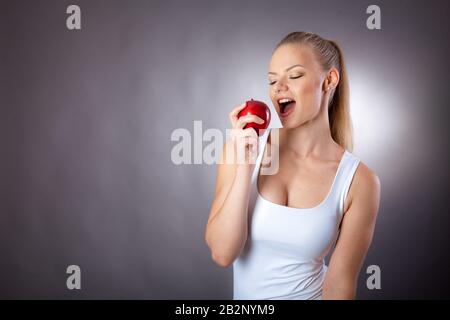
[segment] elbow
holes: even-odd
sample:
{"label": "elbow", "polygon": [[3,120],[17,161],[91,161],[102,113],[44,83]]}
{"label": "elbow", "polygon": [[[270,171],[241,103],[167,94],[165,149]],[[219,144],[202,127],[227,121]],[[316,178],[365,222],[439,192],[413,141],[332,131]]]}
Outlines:
{"label": "elbow", "polygon": [[207,230],[205,233],[205,235],[204,239],[211,252],[211,257],[214,262],[221,267],[226,268],[230,266],[234,261],[235,257],[232,253],[227,250],[225,250],[222,248],[219,249],[215,243],[211,238]]}
{"label": "elbow", "polygon": [[356,295],[356,283],[350,280],[346,281],[338,280],[340,281],[335,281],[330,283],[329,281],[323,285],[322,291],[323,295],[323,300],[354,300]]}
{"label": "elbow", "polygon": [[221,267],[226,268],[230,266],[233,262],[235,260],[231,258],[226,256],[217,254],[213,252],[212,251],[212,255],[211,255],[214,262]]}
{"label": "elbow", "polygon": [[211,252],[211,257],[214,262],[218,265],[224,268],[226,268],[232,264],[233,260],[227,255],[222,253],[218,253],[217,251],[212,244],[207,231],[205,234],[205,239],[204,239]]}

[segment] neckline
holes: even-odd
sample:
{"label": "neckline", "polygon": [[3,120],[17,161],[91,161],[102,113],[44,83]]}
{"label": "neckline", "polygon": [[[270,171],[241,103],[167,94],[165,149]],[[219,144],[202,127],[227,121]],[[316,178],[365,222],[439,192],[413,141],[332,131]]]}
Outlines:
{"label": "neckline", "polygon": [[336,181],[339,174],[345,158],[348,154],[348,152],[345,148],[340,160],[330,188],[327,194],[323,200],[317,205],[313,207],[305,208],[300,208],[287,206],[275,203],[265,198],[260,194],[258,186],[258,182],[260,170],[261,162],[262,162],[265,150],[270,133],[269,132],[265,141],[264,146],[262,150],[262,155],[258,165],[256,176],[256,180],[255,185],[257,196],[263,200],[271,205],[287,210],[296,211],[309,211],[316,210],[323,206],[327,201],[328,203],[329,198],[335,187]]}

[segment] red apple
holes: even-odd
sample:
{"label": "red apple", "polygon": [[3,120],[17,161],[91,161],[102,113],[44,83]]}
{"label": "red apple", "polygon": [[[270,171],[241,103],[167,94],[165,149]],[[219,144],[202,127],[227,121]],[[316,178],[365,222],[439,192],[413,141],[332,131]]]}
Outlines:
{"label": "red apple", "polygon": [[269,107],[263,102],[251,99],[250,101],[246,101],[246,106],[238,114],[238,119],[242,116],[249,115],[255,115],[259,117],[265,121],[264,123],[260,124],[253,122],[248,123],[243,129],[250,128],[254,128],[259,137],[259,129],[266,129],[270,122],[271,116]]}

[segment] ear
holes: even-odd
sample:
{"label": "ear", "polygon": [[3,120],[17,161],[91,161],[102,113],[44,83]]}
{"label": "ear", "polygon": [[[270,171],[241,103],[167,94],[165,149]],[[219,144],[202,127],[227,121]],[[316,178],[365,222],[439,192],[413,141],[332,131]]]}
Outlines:
{"label": "ear", "polygon": [[339,82],[340,77],[339,75],[339,71],[334,67],[328,71],[324,81],[324,86],[323,90],[326,91],[330,91],[334,90],[337,86]]}

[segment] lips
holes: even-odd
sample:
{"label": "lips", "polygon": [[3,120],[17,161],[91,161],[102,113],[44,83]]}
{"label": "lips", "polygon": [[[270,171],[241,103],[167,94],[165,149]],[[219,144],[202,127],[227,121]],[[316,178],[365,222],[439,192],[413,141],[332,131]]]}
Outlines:
{"label": "lips", "polygon": [[280,116],[285,117],[292,113],[293,109],[294,111],[295,104],[295,100],[294,100],[290,98],[282,98],[277,100],[278,103],[280,112]]}

